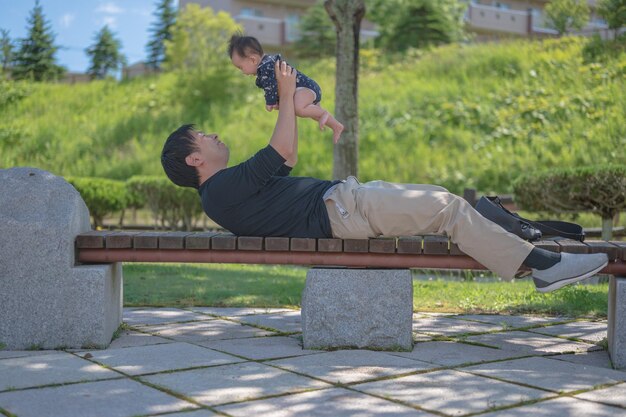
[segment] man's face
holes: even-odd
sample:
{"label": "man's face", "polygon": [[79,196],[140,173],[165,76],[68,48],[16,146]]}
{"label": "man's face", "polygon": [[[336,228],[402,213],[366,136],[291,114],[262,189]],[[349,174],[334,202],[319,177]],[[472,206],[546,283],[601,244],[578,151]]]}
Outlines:
{"label": "man's face", "polygon": [[233,65],[237,67],[243,74],[248,75],[256,75],[258,64],[261,58],[256,54],[250,54],[245,57],[241,56],[234,50],[231,59]]}
{"label": "man's face", "polygon": [[210,163],[223,164],[227,164],[229,157],[229,149],[224,143],[220,141],[218,135],[214,133],[208,134],[201,131],[196,131],[191,134],[195,139],[200,153],[204,160]]}

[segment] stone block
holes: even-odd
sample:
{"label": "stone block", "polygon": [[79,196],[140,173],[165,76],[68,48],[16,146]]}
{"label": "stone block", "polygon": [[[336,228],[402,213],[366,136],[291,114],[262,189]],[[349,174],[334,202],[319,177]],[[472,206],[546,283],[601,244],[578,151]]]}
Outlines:
{"label": "stone block", "polygon": [[626,369],[626,277],[619,277],[611,276],[609,286],[608,325],[608,344],[609,352],[613,365],[617,369]]}
{"label": "stone block", "polygon": [[113,332],[121,325],[122,311],[122,279],[121,264],[91,265],[76,266],[74,243],[76,235],[90,230],[89,212],[79,193],[64,179],[34,168],[13,168],[0,171],[0,195],[2,199],[0,206],[0,292],[2,299],[0,306],[0,342],[6,349],[55,348],[105,347],[110,343]]}
{"label": "stone block", "polygon": [[410,350],[412,346],[412,311],[413,295],[412,278],[409,270],[367,270],[345,269],[310,269],[307,274],[306,282],[302,298],[302,319],[303,341],[304,349],[317,349],[349,347],[393,350],[398,349]]}

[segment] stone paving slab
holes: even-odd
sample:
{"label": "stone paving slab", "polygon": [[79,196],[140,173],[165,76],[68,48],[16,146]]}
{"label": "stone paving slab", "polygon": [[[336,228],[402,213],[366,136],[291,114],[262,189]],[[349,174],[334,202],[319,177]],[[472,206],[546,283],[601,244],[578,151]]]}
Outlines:
{"label": "stone paving slab", "polygon": [[566,417],[626,417],[626,410],[596,403],[589,402],[572,398],[557,398],[521,407],[498,411],[492,413],[482,414],[481,417]]}
{"label": "stone paving slab", "polygon": [[329,384],[266,365],[252,362],[220,366],[209,368],[141,377],[143,380],[174,391],[205,405],[211,406],[248,400],[292,392],[293,393],[306,390],[329,387]]}
{"label": "stone paving slab", "polygon": [[503,326],[494,324],[473,322],[445,317],[432,317],[430,318],[426,318],[414,319],[412,326],[413,331],[420,333],[443,335],[449,336],[467,333],[479,333],[503,330]]}
{"label": "stone paving slab", "polygon": [[411,405],[420,407],[427,411],[433,411],[453,415],[460,415],[480,412],[494,408],[547,397],[555,394],[540,390],[525,387],[453,370],[444,370],[350,386],[358,391],[375,394],[398,400]]}
{"label": "stone paving slab", "polygon": [[216,409],[235,417],[321,417],[435,417],[432,414],[371,396],[340,388],[333,388],[310,392],[218,407]]}
{"label": "stone paving slab", "polygon": [[117,349],[112,349],[87,352],[92,355],[91,360],[98,362],[130,375],[137,375],[203,366],[219,365],[244,361],[242,359],[206,348],[185,343],[170,343],[165,344]]}
{"label": "stone paving slab", "polygon": [[90,381],[102,379],[119,378],[119,374],[96,364],[81,359],[69,353],[61,352],[57,352],[49,354],[0,360],[0,391],[40,386],[50,384],[68,383],[82,381]]}
{"label": "stone paving slab", "polygon": [[576,395],[574,396],[578,398],[624,407],[626,408],[626,384],[623,383],[610,387],[587,392]]}
{"label": "stone paving slab", "polygon": [[626,372],[605,369],[541,357],[531,357],[522,359],[484,364],[463,368],[464,371],[469,371],[484,375],[554,391],[570,391],[584,389],[591,389],[594,385],[613,383],[626,380]]}
{"label": "stone paving slab", "polygon": [[561,360],[574,363],[598,367],[608,369],[613,369],[608,352],[604,350],[599,351],[585,352],[581,353],[550,356],[550,359]]}
{"label": "stone paving slab", "polygon": [[464,339],[470,342],[476,342],[506,350],[524,352],[530,355],[540,355],[550,353],[581,352],[602,349],[598,346],[580,342],[576,342],[560,338],[523,331],[509,331],[511,332],[496,333],[473,336],[468,337]]}
{"label": "stone paving slab", "polygon": [[253,360],[272,359],[312,354],[321,352],[318,350],[309,350],[303,349],[301,341],[294,337],[276,336],[274,337],[264,337],[240,339],[235,343],[230,340],[226,340],[210,342],[200,342],[199,345],[240,356]]}
{"label": "stone paving slab", "polygon": [[301,310],[295,310],[284,308],[237,308],[205,307],[189,307],[188,310],[200,313],[223,317],[252,315],[257,314],[271,314],[283,312],[292,312],[296,311],[298,312]]}
{"label": "stone paving slab", "polygon": [[168,414],[163,417],[214,417],[219,415],[217,414],[212,412],[212,411],[204,409],[199,409],[201,410],[193,410],[195,411]]}
{"label": "stone paving slab", "polygon": [[230,316],[229,318],[247,324],[269,328],[284,332],[302,332],[301,316],[300,312],[290,311],[292,312],[281,312],[269,314],[262,314],[242,316]]}
{"label": "stone paving slab", "polygon": [[123,321],[131,326],[138,325],[149,325],[171,323],[204,320],[212,320],[212,317],[185,310],[173,308],[123,308]]}
{"label": "stone paving slab", "polygon": [[380,352],[365,350],[340,350],[336,351],[266,362],[266,363],[307,375],[319,378],[332,383],[349,383],[433,368],[438,366],[425,362],[403,358]]}
{"label": "stone paving slab", "polygon": [[390,354],[403,357],[432,363],[444,366],[455,366],[463,364],[475,363],[505,359],[518,357],[525,354],[522,353],[460,343],[452,342],[426,342],[415,344],[412,352],[387,352]]}
{"label": "stone paving slab", "polygon": [[174,340],[188,342],[204,342],[216,340],[244,338],[274,335],[276,333],[256,328],[225,320],[216,319],[208,321],[150,326],[141,326],[135,327],[140,331],[150,333],[154,335],[170,338]]}
{"label": "stone paving slab", "polygon": [[488,315],[476,314],[474,315],[464,315],[454,316],[454,318],[481,322],[494,324],[508,327],[509,328],[521,328],[552,323],[557,323],[572,320],[572,318],[560,317],[546,317],[502,315]]}
{"label": "stone paving slab", "polygon": [[17,350],[13,351],[5,350],[0,350],[0,360],[13,358],[38,356],[51,354],[58,353],[58,351],[52,350]]}
{"label": "stone paving slab", "polygon": [[120,333],[119,337],[112,341],[108,348],[109,349],[116,349],[130,347],[146,346],[151,345],[169,343],[173,343],[173,341],[171,340],[152,335],[129,330],[125,330]]}
{"label": "stone paving slab", "polygon": [[542,334],[563,336],[564,337],[575,338],[594,343],[598,342],[607,337],[607,322],[574,322],[566,324],[551,326],[528,330],[528,331]]}
{"label": "stone paving slab", "polygon": [[0,407],[19,417],[126,417],[175,411],[191,408],[197,408],[197,406],[146,386],[130,379],[125,378],[120,380],[113,380],[27,390],[0,393]]}

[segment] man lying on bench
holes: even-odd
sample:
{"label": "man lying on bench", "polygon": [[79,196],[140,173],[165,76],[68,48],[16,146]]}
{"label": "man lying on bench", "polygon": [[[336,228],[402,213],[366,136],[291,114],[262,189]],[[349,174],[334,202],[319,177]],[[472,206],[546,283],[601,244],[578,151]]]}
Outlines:
{"label": "man lying on bench", "polygon": [[505,279],[512,280],[522,264],[530,268],[537,291],[548,292],[592,276],[609,264],[605,253],[589,254],[556,253],[538,248],[483,217],[464,199],[439,186],[418,184],[398,184],[376,181],[361,184],[355,177],[342,181],[330,181],[307,177],[290,177],[289,173],[297,161],[298,137],[293,98],[295,91],[296,72],[284,62],[276,62],[275,70],[279,91],[280,108],[275,128],[268,145],[243,163],[228,168],[229,150],[216,133],[208,134],[194,129],[193,125],[182,125],[167,138],[162,152],[161,161],[166,174],[176,185],[197,188],[205,212],[213,221],[237,235],[255,236],[362,238],[385,236],[405,236],[445,232],[462,251]]}

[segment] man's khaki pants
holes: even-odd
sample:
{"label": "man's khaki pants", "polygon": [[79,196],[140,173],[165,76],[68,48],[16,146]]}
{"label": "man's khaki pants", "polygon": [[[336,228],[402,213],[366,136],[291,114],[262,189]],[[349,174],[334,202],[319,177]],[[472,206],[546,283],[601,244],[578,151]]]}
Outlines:
{"label": "man's khaki pants", "polygon": [[519,268],[534,246],[480,215],[467,201],[439,186],[419,184],[397,184],[380,181],[373,181],[362,184],[354,177],[350,177],[339,185],[325,198],[333,235],[338,238],[364,238],[384,236],[393,237],[426,234],[447,234],[453,242],[457,244],[462,251],[505,279],[512,280]]}

